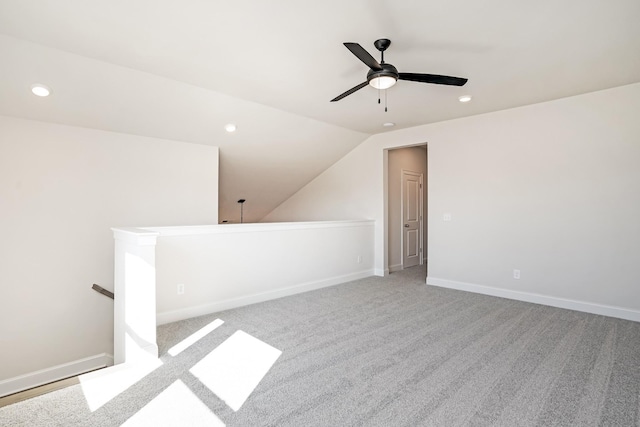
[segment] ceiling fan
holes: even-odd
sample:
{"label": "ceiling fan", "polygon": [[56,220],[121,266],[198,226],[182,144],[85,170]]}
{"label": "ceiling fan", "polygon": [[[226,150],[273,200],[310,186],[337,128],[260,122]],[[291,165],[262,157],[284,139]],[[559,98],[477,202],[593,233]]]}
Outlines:
{"label": "ceiling fan", "polygon": [[401,73],[391,64],[384,62],[384,53],[391,43],[390,39],[379,39],[374,42],[374,46],[381,52],[381,59],[380,63],[373,58],[362,46],[356,43],[345,42],[344,45],[359,59],[370,68],[366,81],[350,89],[331,100],[331,102],[338,101],[368,85],[370,85],[377,89],[387,89],[391,87],[399,80],[405,80],[426,83],[457,86],[463,86],[469,79],[456,77],[431,74],[411,73]]}

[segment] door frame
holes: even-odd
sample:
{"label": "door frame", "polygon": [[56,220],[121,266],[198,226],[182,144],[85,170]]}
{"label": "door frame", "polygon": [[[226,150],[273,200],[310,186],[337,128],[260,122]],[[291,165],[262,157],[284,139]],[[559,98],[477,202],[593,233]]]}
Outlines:
{"label": "door frame", "polygon": [[[423,214],[423,220],[424,232],[428,233],[429,213],[429,158],[429,142],[418,143],[384,147],[381,149],[382,187],[381,214],[382,222],[380,232],[381,245],[380,252],[376,253],[376,258],[380,257],[381,264],[373,270],[375,275],[382,276],[387,276],[390,274],[389,263],[389,236],[390,230],[394,225],[389,222],[389,151],[402,148],[421,146],[426,147],[426,169],[423,193],[427,205]],[[423,241],[423,263],[427,264],[428,270],[429,242],[428,238]]]}

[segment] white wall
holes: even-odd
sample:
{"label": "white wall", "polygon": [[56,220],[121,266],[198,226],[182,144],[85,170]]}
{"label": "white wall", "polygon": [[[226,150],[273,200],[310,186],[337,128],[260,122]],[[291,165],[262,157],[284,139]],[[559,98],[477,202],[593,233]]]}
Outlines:
{"label": "white wall", "polygon": [[423,232],[423,240],[424,244],[423,253],[426,258],[427,234],[427,223],[426,219],[427,209],[427,198],[426,194],[427,176],[427,161],[426,146],[418,146],[389,150],[388,157],[388,261],[390,271],[396,271],[402,268],[402,234],[404,233],[402,213],[402,170],[411,171],[423,174],[423,180],[424,184],[423,191],[423,210],[425,217]]}
{"label": "white wall", "polygon": [[[167,235],[167,230],[150,228],[160,232],[156,248],[157,306],[159,323],[165,323],[328,286],[373,275],[373,221],[337,221],[330,222],[224,225],[209,227],[204,232],[209,234],[177,235]],[[177,284],[184,284],[184,294],[177,295]]]}
{"label": "white wall", "polygon": [[115,320],[116,364],[150,353],[157,357],[156,324],[163,324],[329,286],[373,275],[373,220],[292,223],[247,224],[171,227],[115,228],[116,248],[116,289],[117,295]]}
{"label": "white wall", "polygon": [[0,116],[0,284],[0,381],[100,354],[113,352],[113,301],[91,290],[91,284],[96,283],[113,290],[113,226],[200,224],[217,222],[218,148],[214,147],[29,121]]}
{"label": "white wall", "polygon": [[[640,262],[640,122],[640,83],[555,101],[375,135],[359,146],[266,217],[271,220],[302,220],[310,218],[367,217],[376,219],[376,270],[383,270],[385,261],[383,182],[383,149],[428,142],[429,246],[428,277],[445,282],[487,286],[525,294],[536,294],[588,303],[597,306],[626,307],[640,321]],[[521,269],[522,279],[512,279],[513,268]],[[442,222],[444,212],[452,215],[452,222]]]}

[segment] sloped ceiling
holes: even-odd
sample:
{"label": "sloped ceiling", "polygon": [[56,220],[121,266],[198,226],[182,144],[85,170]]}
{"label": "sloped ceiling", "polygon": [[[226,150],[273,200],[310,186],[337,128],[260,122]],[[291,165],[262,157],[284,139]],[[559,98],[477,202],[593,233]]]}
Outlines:
{"label": "sloped ceiling", "polygon": [[[245,219],[257,221],[371,134],[385,131],[381,124],[394,121],[397,129],[560,98],[640,81],[640,3],[636,0],[582,0],[518,2],[504,0],[435,2],[410,0],[362,0],[310,2],[295,1],[113,0],[104,3],[81,0],[0,0],[0,114],[52,122],[220,146],[220,220],[238,221],[238,198],[246,198]],[[377,58],[373,40],[384,37],[393,41],[384,58],[402,71],[452,75],[470,78],[465,87],[450,87],[401,81],[387,92],[388,113],[377,102],[378,92],[369,86],[338,102],[330,104],[329,100],[366,79],[367,68],[341,44],[346,41],[358,42]],[[27,90],[35,81],[51,86],[54,92],[48,99],[36,99]],[[238,131],[228,135],[222,127],[229,122],[237,123]],[[472,103],[460,104],[457,98],[465,93],[473,96]]]}

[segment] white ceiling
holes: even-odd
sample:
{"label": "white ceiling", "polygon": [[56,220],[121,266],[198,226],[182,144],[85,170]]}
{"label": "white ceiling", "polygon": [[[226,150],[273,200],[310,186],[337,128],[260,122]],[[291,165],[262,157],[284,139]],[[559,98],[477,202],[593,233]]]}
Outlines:
{"label": "white ceiling", "polygon": [[[456,0],[435,2],[415,0],[326,0],[321,2],[240,0],[230,1],[202,0],[113,0],[102,2],[79,0],[0,0],[0,33],[9,37],[0,37],[0,114],[60,123],[220,146],[220,219],[237,220],[238,198],[246,198],[245,218],[256,221],[371,134],[384,131],[382,122],[396,122],[396,129],[550,100],[640,81],[640,2],[636,0],[540,0],[533,2],[501,0]],[[452,75],[470,79],[465,87],[452,87],[401,81],[387,92],[389,111],[377,104],[377,90],[367,87],[334,104],[329,100],[366,79],[367,68],[341,44],[346,41],[357,42],[379,59],[372,41],[385,37],[393,41],[384,58],[402,71]],[[44,102],[23,90],[36,81],[50,85],[55,93]],[[221,129],[228,122],[238,123],[238,132],[230,136]],[[464,93],[474,96],[471,103],[461,105],[456,98]]]}

